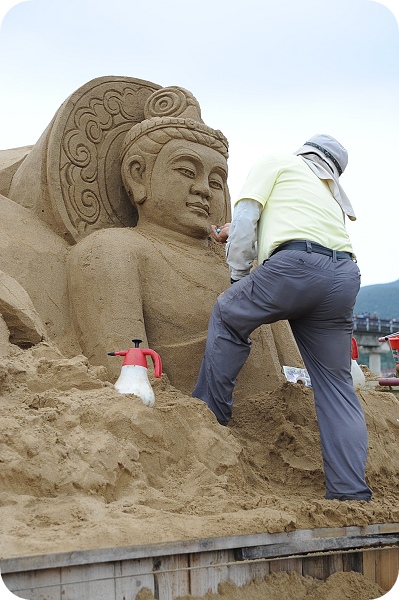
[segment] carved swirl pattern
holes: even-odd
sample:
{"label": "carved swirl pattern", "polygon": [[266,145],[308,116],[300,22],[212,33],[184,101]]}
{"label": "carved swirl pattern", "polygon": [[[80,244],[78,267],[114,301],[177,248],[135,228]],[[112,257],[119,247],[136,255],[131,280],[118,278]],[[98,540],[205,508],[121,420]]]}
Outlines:
{"label": "carved swirl pattern", "polygon": [[60,178],[59,185],[55,186],[53,203],[74,242],[96,229],[112,226],[133,226],[135,222],[135,210],[127,198],[120,182],[119,155],[120,145],[126,132],[134,124],[144,120],[144,106],[148,96],[156,90],[158,86],[136,80],[115,81],[105,78],[97,84],[82,90],[82,94],[60,109],[59,129],[53,137],[61,140],[61,153],[54,151],[58,157],[56,169]]}
{"label": "carved swirl pattern", "polygon": [[[68,215],[78,214],[85,223],[93,224],[97,222],[100,216],[101,209],[99,199],[90,187],[84,188],[84,185],[77,185],[74,181],[74,176],[76,172],[76,165],[69,163],[63,169],[61,178],[64,182],[64,189],[66,192],[70,205],[68,208]],[[74,193],[79,189],[79,194]],[[93,183],[94,180],[90,182],[88,183]]]}
{"label": "carved swirl pattern", "polygon": [[146,105],[144,110],[146,119],[157,117],[179,116],[187,109],[188,103],[187,93],[183,90],[178,88],[168,88],[164,90],[160,90],[154,94]]}

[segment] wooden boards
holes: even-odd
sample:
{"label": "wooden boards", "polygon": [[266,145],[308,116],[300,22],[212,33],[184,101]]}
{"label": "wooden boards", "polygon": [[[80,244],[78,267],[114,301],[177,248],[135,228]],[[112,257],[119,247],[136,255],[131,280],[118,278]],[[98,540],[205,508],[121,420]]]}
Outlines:
{"label": "wooden boards", "polygon": [[148,588],[157,600],[173,600],[181,595],[203,596],[208,592],[217,593],[219,584],[229,581],[240,587],[275,571],[295,572],[324,580],[337,571],[356,571],[379,584],[386,592],[395,584],[399,570],[399,522],[358,527],[323,528],[276,533],[201,539],[167,543],[11,558],[0,561],[0,569],[4,582],[10,590],[21,598],[32,600],[75,600],[80,597],[89,600],[134,600],[141,589]]}

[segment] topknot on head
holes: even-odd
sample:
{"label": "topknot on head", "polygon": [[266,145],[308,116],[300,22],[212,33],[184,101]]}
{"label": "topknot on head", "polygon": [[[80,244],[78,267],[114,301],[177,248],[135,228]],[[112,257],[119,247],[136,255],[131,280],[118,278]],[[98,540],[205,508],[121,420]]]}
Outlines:
{"label": "topknot on head", "polygon": [[169,86],[155,91],[147,100],[144,107],[145,120],[133,126],[126,135],[121,147],[120,153],[122,161],[131,147],[145,136],[150,137],[152,142],[165,143],[170,139],[177,137],[193,140],[216,149],[226,158],[228,157],[228,142],[221,131],[212,129],[203,122],[199,103],[189,91],[181,87]]}

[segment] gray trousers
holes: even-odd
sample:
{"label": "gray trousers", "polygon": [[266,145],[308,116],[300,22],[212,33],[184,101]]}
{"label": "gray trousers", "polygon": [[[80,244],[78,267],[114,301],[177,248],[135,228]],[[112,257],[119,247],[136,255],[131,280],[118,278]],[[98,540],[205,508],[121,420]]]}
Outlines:
{"label": "gray trousers", "polygon": [[210,317],[206,347],[197,382],[192,395],[206,402],[221,424],[227,424],[232,415],[233,395],[236,379],[250,352],[251,344],[249,336],[258,326],[288,319],[302,357],[311,379],[320,434],[326,484],[326,499],[369,500],[372,493],[364,479],[368,445],[368,437],[363,411],[354,389],[351,374],[351,342],[353,327],[353,309],[360,286],[360,273],[357,264],[350,259],[338,259],[315,253],[288,249],[277,253],[256,268],[247,276],[234,284],[217,299]]}

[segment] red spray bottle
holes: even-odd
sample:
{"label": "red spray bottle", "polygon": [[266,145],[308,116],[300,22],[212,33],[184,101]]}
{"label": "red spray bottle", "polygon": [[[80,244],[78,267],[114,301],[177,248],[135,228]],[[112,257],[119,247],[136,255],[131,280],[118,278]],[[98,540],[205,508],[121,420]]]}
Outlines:
{"label": "red spray bottle", "polygon": [[115,384],[117,391],[123,394],[133,394],[141,398],[141,399],[146,406],[153,407],[155,402],[155,396],[149,381],[146,356],[151,356],[154,364],[154,376],[159,379],[162,375],[162,366],[161,357],[155,351],[148,348],[143,349],[139,348],[139,344],[143,341],[138,339],[133,339],[134,347],[126,351],[109,352],[108,355],[113,356],[124,356],[124,360],[122,366],[120,375]]}

